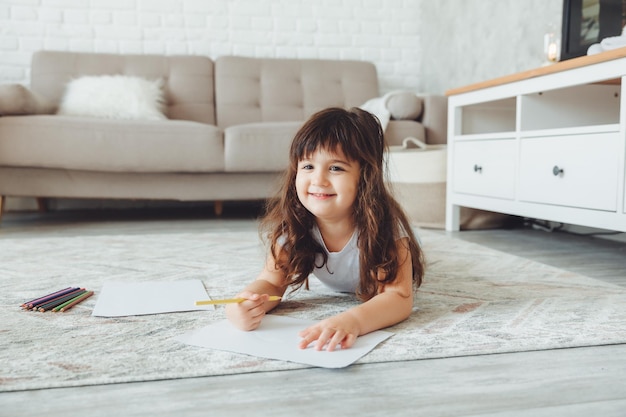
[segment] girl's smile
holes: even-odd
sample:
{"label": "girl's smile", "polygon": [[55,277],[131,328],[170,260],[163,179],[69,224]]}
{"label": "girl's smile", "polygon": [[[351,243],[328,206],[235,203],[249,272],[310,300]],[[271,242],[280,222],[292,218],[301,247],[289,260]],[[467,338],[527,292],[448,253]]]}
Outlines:
{"label": "girl's smile", "polygon": [[323,199],[331,197],[335,195],[336,194],[331,194],[313,193],[308,193],[314,197]]}

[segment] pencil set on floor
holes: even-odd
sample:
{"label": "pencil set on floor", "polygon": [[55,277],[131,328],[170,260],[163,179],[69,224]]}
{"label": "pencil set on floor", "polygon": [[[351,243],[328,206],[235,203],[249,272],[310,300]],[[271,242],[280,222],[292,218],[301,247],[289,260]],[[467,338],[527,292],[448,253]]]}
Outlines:
{"label": "pencil set on floor", "polygon": [[43,312],[47,311],[60,312],[64,312],[93,295],[94,291],[89,291],[84,288],[74,287],[69,287],[64,289],[57,291],[35,299],[26,302],[20,305],[23,309]]}

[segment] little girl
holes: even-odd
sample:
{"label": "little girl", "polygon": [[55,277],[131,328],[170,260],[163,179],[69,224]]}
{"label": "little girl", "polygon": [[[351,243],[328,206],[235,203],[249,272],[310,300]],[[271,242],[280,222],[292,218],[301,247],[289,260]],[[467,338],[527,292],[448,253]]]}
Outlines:
{"label": "little girl", "polygon": [[280,301],[271,301],[269,296],[282,296],[290,286],[294,291],[304,285],[308,289],[309,274],[313,273],[322,283],[337,291],[355,293],[363,303],[301,331],[300,347],[305,348],[314,342],[316,350],[352,347],[358,336],[401,322],[412,313],[414,291],[420,286],[424,271],[423,255],[406,215],[386,188],[383,158],[385,146],[381,128],[374,115],[357,108],[350,109],[330,108],[314,114],[295,135],[290,151],[290,161],[279,195],[269,202],[261,227],[269,247],[266,263],[260,275],[237,296],[247,300],[226,306],[226,315],[233,324],[243,330],[255,330],[267,312],[277,306]]}

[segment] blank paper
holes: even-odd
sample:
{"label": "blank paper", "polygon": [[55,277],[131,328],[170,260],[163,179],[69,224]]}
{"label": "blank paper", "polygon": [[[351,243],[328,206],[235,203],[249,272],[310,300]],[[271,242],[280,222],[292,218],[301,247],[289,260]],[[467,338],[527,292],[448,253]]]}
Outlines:
{"label": "blank paper", "polygon": [[196,306],[195,301],[203,300],[209,298],[205,288],[200,280],[183,280],[185,281],[161,282],[109,282],[104,284],[98,296],[92,316],[113,317],[167,313],[200,310],[213,310],[215,306]]}
{"label": "blank paper", "polygon": [[242,331],[233,326],[229,321],[225,320],[185,334],[174,339],[186,344],[214,349],[246,354],[271,359],[277,359],[328,368],[339,368],[348,366],[372,350],[380,343],[393,334],[385,331],[376,331],[360,337],[350,349],[338,349],[332,352],[316,350],[312,347],[301,350],[298,346],[300,339],[297,333],[317,322],[308,320],[297,319],[284,316],[266,315],[258,329],[251,331]]}

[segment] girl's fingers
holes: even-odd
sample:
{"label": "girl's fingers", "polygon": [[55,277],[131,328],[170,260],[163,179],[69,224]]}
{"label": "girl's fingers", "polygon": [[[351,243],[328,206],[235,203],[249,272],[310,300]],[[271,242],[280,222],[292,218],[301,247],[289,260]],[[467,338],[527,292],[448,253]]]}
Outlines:
{"label": "girl's fingers", "polygon": [[242,330],[248,331],[257,329],[265,315],[265,310],[263,306],[264,301],[261,295],[248,292],[241,292],[238,297],[245,298],[247,299],[239,303],[227,305],[227,316],[236,326]]}
{"label": "girl's fingers", "polygon": [[348,335],[344,332],[333,329],[328,329],[320,330],[316,328],[310,328],[303,331],[299,334],[302,338],[299,345],[300,349],[306,349],[311,343],[316,342],[314,348],[319,351],[323,350],[326,346],[326,350],[330,352],[335,350],[338,344],[343,348],[348,348],[353,344],[356,337],[352,335]]}
{"label": "girl's fingers", "polygon": [[330,340],[334,333],[334,330],[330,329],[324,329],[321,333],[317,339],[317,342],[315,347],[318,351],[322,350],[328,341]]}
{"label": "girl's fingers", "polygon": [[342,340],[341,344],[341,348],[343,349],[347,349],[353,346],[357,339],[357,336],[353,334],[349,334]]}
{"label": "girl's fingers", "polygon": [[254,301],[259,299],[260,297],[260,295],[255,293],[252,293],[248,291],[245,291],[237,295],[238,298],[244,298],[249,301]]}
{"label": "girl's fingers", "polygon": [[328,341],[327,351],[331,352],[335,350],[339,344],[342,348],[343,346],[343,342],[346,338],[347,336],[344,332],[340,331],[336,331],[333,335],[329,342]]}
{"label": "girl's fingers", "polygon": [[249,313],[251,317],[256,318],[261,317],[261,318],[265,316],[265,310],[261,307],[256,307],[249,310]]}
{"label": "girl's fingers", "polygon": [[306,349],[309,345],[311,343],[316,340],[317,340],[317,333],[316,333],[309,328],[304,330],[299,333],[299,335],[302,339],[299,344],[300,349]]}

